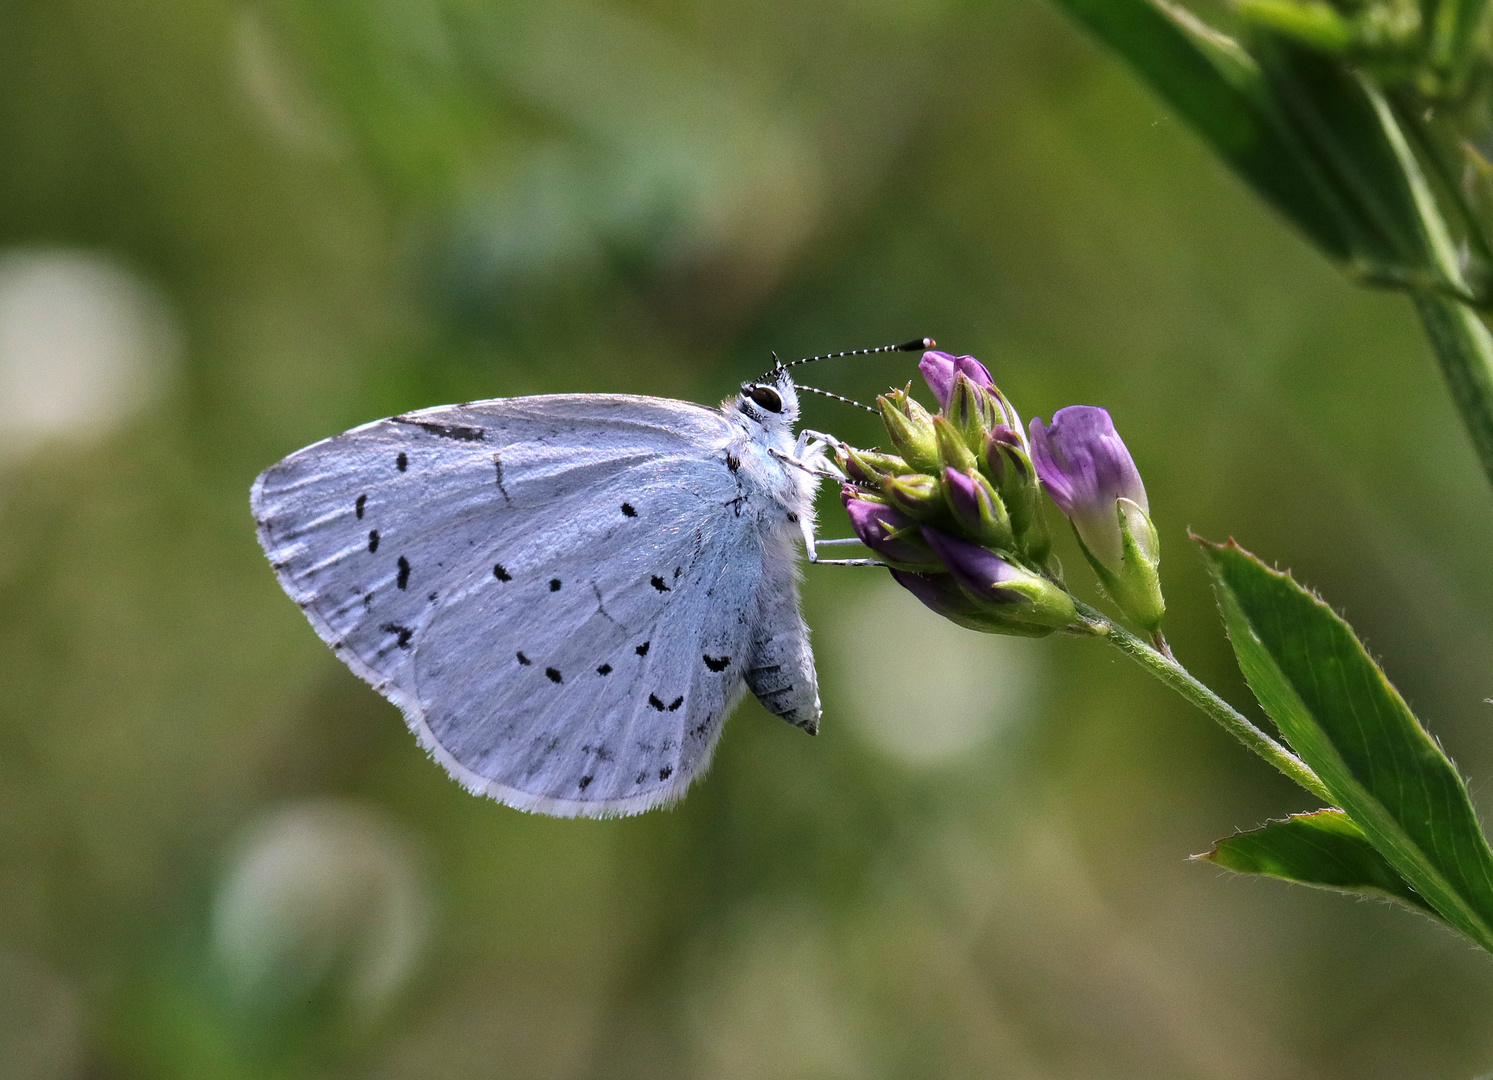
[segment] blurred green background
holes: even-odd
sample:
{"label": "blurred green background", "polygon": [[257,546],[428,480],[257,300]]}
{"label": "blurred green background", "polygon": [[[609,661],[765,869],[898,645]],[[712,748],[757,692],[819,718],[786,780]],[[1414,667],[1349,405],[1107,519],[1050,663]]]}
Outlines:
{"label": "blurred green background", "polygon": [[[1143,470],[1164,544],[1170,639],[1183,661],[1237,704],[1246,700],[1185,529],[1239,541],[1294,571],[1344,611],[1486,801],[1493,770],[1493,505],[1406,302],[1352,289],[1254,199],[1114,61],[1040,0],[636,0],[8,0],[0,14],[0,1079],[835,1077],[1464,1079],[1493,1068],[1493,965],[1450,933],[1408,913],[1186,863],[1218,836],[1312,804],[1187,706],[1095,642],[985,638],[940,623],[877,573],[818,567],[805,575],[826,715],[814,740],[748,703],[729,724],[712,771],[675,810],[612,822],[548,821],[469,797],[419,751],[396,711],[341,667],[278,588],[256,544],[246,496],[254,474],[291,450],[371,418],[448,401],[553,391],[630,391],[712,402],[784,356],[930,336],[986,362],[1026,416],[1077,403],[1108,405]],[[912,356],[820,364],[810,381],[864,399],[914,376]],[[871,416],[810,399],[805,422],[865,445],[878,441]],[[1063,535],[1069,578],[1092,597],[1087,569]],[[823,531],[844,532],[831,498]]]}

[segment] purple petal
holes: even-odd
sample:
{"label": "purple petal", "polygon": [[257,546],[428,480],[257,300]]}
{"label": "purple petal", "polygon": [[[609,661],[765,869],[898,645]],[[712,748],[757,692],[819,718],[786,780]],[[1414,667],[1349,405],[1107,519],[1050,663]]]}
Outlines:
{"label": "purple petal", "polygon": [[914,527],[914,523],[907,517],[891,507],[860,497],[858,490],[849,484],[842,487],[842,501],[856,536],[870,549],[889,561],[915,565],[928,565],[931,561],[928,549],[915,539],[908,539],[906,535],[895,535]]}
{"label": "purple petal", "polygon": [[975,386],[988,390],[995,390],[995,385],[994,381],[987,368],[972,356],[966,355],[954,358],[955,372],[964,374]]}
{"label": "purple petal", "polygon": [[1104,408],[1074,405],[1055,412],[1051,426],[1046,428],[1038,417],[1031,421],[1031,453],[1042,483],[1062,512],[1071,519],[1089,550],[1106,565],[1118,565],[1123,553],[1115,500],[1126,497],[1148,511],[1148,503],[1143,483],[1129,452]]}
{"label": "purple petal", "polygon": [[978,524],[981,519],[979,492],[972,476],[951,468],[946,468],[945,472],[950,498],[957,516],[967,522]]}
{"label": "purple petal", "polygon": [[941,351],[927,351],[919,363],[919,369],[942,410],[947,410],[957,375],[964,374],[976,387],[994,392],[995,384],[988,370],[972,356],[966,355],[957,357]]}
{"label": "purple petal", "polygon": [[1016,603],[1022,600],[1020,593],[997,587],[1002,583],[1018,578],[1021,572],[985,548],[956,538],[924,525],[919,531],[957,583],[972,594],[993,603]]}
{"label": "purple petal", "polygon": [[976,606],[949,574],[909,572],[893,568],[889,570],[894,579],[928,608],[943,617],[957,619],[974,617],[977,613]]}
{"label": "purple petal", "polygon": [[920,371],[939,404],[940,409],[946,408],[952,392],[953,383],[957,372],[956,359],[950,354],[944,352],[931,350],[924,353],[918,365]]}

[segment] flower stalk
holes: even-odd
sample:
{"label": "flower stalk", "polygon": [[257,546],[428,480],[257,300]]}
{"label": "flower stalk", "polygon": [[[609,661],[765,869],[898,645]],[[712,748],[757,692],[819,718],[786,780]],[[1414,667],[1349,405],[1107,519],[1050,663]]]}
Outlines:
{"label": "flower stalk", "polygon": [[1094,626],[1089,632],[1105,637],[1112,645],[1210,717],[1245,746],[1285,775],[1329,805],[1335,805],[1335,801],[1315,772],[1292,752],[1235,709],[1189,672],[1169,654],[1165,654],[1111,620],[1102,613],[1080,602],[1075,602],[1076,610]]}

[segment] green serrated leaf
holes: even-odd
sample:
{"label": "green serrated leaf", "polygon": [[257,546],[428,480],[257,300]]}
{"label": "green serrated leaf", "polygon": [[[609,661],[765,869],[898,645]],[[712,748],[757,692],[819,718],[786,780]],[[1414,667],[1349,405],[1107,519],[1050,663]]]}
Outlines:
{"label": "green serrated leaf", "polygon": [[1301,758],[1316,772],[1335,801],[1397,872],[1451,925],[1493,952],[1493,859],[1459,774],[1339,615],[1287,575],[1269,568],[1232,542],[1216,545],[1201,541],[1239,664],[1255,696]]}
{"label": "green serrated leaf", "polygon": [[1344,812],[1335,809],[1327,809],[1296,815],[1218,841],[1210,852],[1192,858],[1211,862],[1235,872],[1265,875],[1329,890],[1392,899],[1436,917],[1436,911],[1410,887]]}

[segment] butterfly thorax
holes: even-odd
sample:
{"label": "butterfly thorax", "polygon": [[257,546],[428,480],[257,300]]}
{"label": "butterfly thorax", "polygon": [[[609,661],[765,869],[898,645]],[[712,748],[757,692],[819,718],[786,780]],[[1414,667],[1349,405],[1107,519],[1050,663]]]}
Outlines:
{"label": "butterfly thorax", "polygon": [[739,481],[768,496],[768,500],[755,502],[767,509],[764,524],[791,539],[811,527],[816,480],[809,470],[813,463],[799,463],[794,425],[800,412],[796,389],[786,372],[779,372],[767,380],[743,386],[741,393],[723,403],[722,411],[739,433],[728,448],[728,466],[735,462]]}

